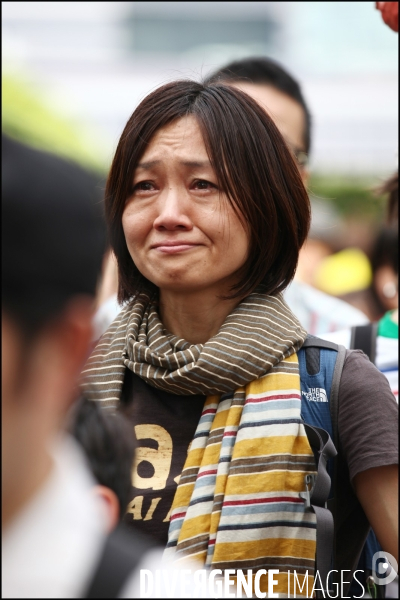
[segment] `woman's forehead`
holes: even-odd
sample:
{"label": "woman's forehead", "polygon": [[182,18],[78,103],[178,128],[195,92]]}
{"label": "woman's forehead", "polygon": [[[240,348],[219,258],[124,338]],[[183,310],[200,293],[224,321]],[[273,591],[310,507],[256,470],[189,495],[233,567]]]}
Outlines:
{"label": "woman's forehead", "polygon": [[209,162],[207,152],[201,131],[195,116],[188,115],[170,123],[160,129],[154,134],[141,158],[138,166],[144,163],[156,160],[161,160],[167,156],[171,155],[181,155],[187,159]]}

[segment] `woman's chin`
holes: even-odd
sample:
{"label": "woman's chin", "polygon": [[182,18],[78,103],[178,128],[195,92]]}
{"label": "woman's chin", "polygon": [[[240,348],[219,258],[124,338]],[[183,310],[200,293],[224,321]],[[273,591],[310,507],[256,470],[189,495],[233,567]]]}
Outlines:
{"label": "woman's chin", "polygon": [[167,281],[163,280],[158,284],[156,284],[160,291],[160,293],[170,293],[182,295],[185,295],[202,292],[205,288],[204,282],[195,283],[191,281],[179,280],[180,281],[172,280],[174,281],[169,280]]}
{"label": "woman's chin", "polygon": [[162,291],[172,291],[182,293],[189,293],[209,286],[207,280],[210,274],[203,271],[200,271],[194,267],[189,268],[162,268],[155,270],[145,272],[142,274]]}

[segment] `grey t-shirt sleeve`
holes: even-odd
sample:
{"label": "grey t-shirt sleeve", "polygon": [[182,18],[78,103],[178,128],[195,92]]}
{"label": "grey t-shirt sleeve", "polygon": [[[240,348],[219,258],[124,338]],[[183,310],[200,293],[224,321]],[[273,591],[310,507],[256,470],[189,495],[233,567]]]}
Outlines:
{"label": "grey t-shirt sleeve", "polygon": [[398,406],[385,375],[378,370],[361,350],[347,350],[339,390],[339,413],[338,418],[339,438],[344,457],[349,468],[350,482],[359,473],[371,468],[394,464],[398,464]]}

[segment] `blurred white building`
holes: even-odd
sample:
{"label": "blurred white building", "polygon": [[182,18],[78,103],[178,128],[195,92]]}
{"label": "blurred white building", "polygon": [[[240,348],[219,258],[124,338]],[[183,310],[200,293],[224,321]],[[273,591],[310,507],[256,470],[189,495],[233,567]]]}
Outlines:
{"label": "blurred white building", "polygon": [[384,24],[373,2],[2,2],[3,70],[21,72],[34,88],[45,89],[50,100],[66,113],[97,127],[104,135],[107,156],[111,158],[123,126],[139,101],[150,91],[164,82],[181,77],[199,78],[229,61],[246,56],[265,54],[278,60],[301,81],[314,118],[312,168],[323,173],[388,174],[397,167],[398,125],[398,36]]}

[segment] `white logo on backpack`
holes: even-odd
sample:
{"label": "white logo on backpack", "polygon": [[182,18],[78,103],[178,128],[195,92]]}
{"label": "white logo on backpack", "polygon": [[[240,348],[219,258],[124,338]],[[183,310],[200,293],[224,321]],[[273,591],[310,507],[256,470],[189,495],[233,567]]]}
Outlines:
{"label": "white logo on backpack", "polygon": [[302,394],[306,397],[308,401],[319,402],[328,402],[327,393],[326,395],[326,390],[322,388],[309,388],[309,392],[302,391]]}

